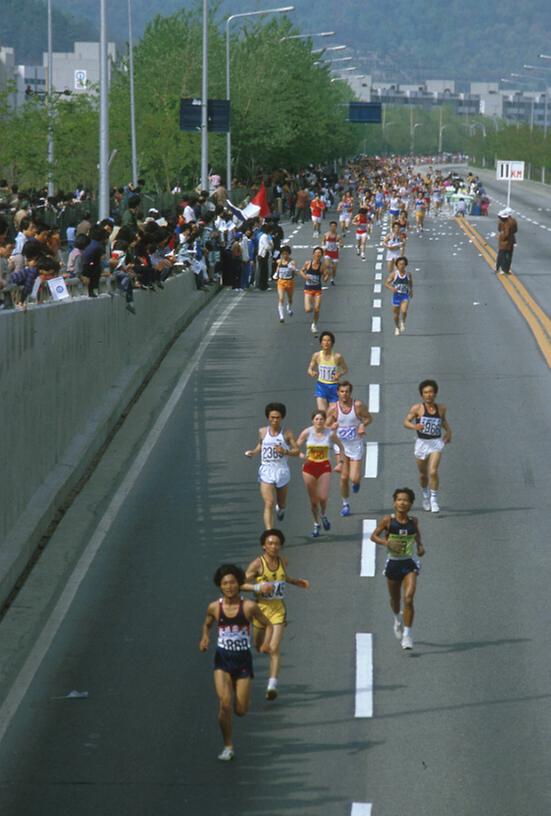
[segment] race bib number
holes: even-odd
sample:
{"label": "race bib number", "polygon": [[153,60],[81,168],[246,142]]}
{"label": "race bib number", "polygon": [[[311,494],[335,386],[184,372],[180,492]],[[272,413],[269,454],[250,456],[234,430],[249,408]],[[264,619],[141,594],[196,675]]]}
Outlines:
{"label": "race bib number", "polygon": [[259,600],[281,600],[285,597],[285,593],[286,581],[276,581],[272,583],[272,588],[270,594],[266,595],[265,594],[259,595]]}
{"label": "race bib number", "polygon": [[263,450],[262,462],[269,463],[283,459],[284,454],[277,449],[276,446],[266,446]]}
{"label": "race bib number", "polygon": [[338,437],[343,440],[350,441],[355,441],[357,437],[357,429],[354,427],[346,427],[342,428],[339,428],[337,432]]}
{"label": "race bib number", "polygon": [[324,446],[312,446],[308,448],[308,458],[312,461],[324,461],[328,459],[328,448]]}
{"label": "race bib number", "polygon": [[427,435],[432,437],[437,438],[441,436],[441,419],[438,417],[433,418],[429,417],[423,417],[419,420],[423,426],[423,432]]}
{"label": "race bib number", "polygon": [[218,645],[223,649],[227,651],[238,652],[242,652],[248,650],[250,645],[247,637],[241,637],[223,636],[219,638]]}

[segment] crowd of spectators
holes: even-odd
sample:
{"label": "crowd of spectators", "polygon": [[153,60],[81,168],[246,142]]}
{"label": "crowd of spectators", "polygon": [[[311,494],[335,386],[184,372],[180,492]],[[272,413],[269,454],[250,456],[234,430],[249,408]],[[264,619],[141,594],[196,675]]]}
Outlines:
{"label": "crowd of spectators", "polygon": [[[112,190],[110,216],[97,223],[91,214],[93,201],[89,191],[80,186],[68,195],[61,193],[52,198],[47,197],[46,190],[23,193],[0,179],[0,307],[26,309],[29,303],[39,304],[50,298],[47,282],[53,278],[63,277],[69,285],[69,294],[96,298],[101,291],[124,294],[127,310],[135,314],[134,293],[137,288],[151,292],[162,290],[167,277],[186,268],[192,270],[199,290],[220,282],[238,291],[254,287],[266,291],[284,234],[279,220],[284,215],[292,221],[303,222],[309,218],[309,203],[314,194],[324,196],[330,205],[337,177],[324,168],[310,168],[297,174],[280,171],[260,179],[249,187],[247,196],[238,203],[244,207],[263,184],[271,214],[242,222],[230,208],[227,192],[219,177],[211,177],[212,189],[185,195],[177,185],[172,191],[177,203],[175,210],[144,209],[141,184]],[[60,215],[79,204],[79,219],[70,219],[65,227],[59,227]]]}

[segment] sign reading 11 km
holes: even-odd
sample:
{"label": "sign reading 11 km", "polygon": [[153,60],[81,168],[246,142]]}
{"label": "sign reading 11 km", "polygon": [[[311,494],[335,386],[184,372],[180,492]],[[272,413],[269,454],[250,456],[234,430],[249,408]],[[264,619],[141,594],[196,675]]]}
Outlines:
{"label": "sign reading 11 km", "polygon": [[525,161],[520,161],[500,160],[496,162],[496,177],[498,181],[508,181],[507,200],[507,207],[510,207],[511,187],[511,181],[523,181],[525,177]]}

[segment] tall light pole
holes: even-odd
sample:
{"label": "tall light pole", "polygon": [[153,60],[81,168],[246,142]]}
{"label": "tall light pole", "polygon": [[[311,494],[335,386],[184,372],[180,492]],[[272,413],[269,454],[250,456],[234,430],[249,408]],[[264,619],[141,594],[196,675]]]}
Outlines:
{"label": "tall light pole", "polygon": [[308,34],[310,33],[303,33],[299,34],[289,35],[282,37],[280,41],[295,39],[305,39],[315,37],[327,37],[334,36],[336,32],[331,31],[329,32],[319,32]]}
{"label": "tall light pole", "polygon": [[100,0],[100,95],[99,156],[99,194],[98,198],[99,210],[99,221],[110,215],[109,187],[109,121],[108,98],[108,59],[107,36],[107,23],[106,0]]}
{"label": "tall light pole", "polygon": [[412,133],[411,152],[413,156],[415,149],[415,132],[417,128],[422,126],[422,124],[420,123],[415,123],[413,126]]}
{"label": "tall light pole", "polygon": [[48,145],[47,149],[48,165],[48,172],[47,193],[49,198],[54,195],[55,189],[53,176],[54,170],[54,146],[53,123],[52,95],[53,89],[52,81],[53,77],[53,45],[52,22],[52,0],[48,0],[47,9],[47,43],[48,47],[47,70],[47,105],[48,127]]}
{"label": "tall light pole", "polygon": [[208,190],[208,0],[203,0],[203,19],[202,42],[202,80],[201,103],[201,148],[200,171],[200,182],[201,190]]}
{"label": "tall light pole", "polygon": [[[229,16],[226,20],[226,98],[229,103],[231,96],[230,73],[230,24],[234,19],[238,18],[261,15],[272,13],[283,13],[295,10],[293,6],[286,6],[277,8],[256,11],[237,13]],[[228,128],[227,137],[227,179],[226,188],[230,192],[232,181],[232,159],[231,136],[231,120]],[[320,36],[329,36],[329,33],[324,33]]]}
{"label": "tall light pole", "polygon": [[130,119],[131,141],[131,152],[132,182],[135,187],[138,182],[137,146],[136,129],[135,102],[134,73],[133,44],[132,9],[132,0],[128,0],[128,27],[129,49],[129,70],[130,92]]}

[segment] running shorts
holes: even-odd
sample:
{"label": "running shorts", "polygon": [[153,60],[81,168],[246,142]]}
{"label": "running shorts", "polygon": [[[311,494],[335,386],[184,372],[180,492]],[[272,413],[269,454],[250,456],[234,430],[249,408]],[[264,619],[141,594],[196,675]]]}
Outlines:
{"label": "running shorts", "polygon": [[291,476],[290,468],[287,463],[282,464],[264,464],[260,466],[258,474],[258,481],[264,483],[274,485],[277,489],[284,487],[289,483]]}
{"label": "running shorts", "polygon": [[402,559],[396,559],[388,558],[386,561],[383,573],[386,577],[392,580],[401,582],[409,573],[413,572],[418,575],[420,571],[420,564],[415,560],[410,558]]}
{"label": "running shorts", "polygon": [[350,442],[346,442],[345,440],[341,440],[344,447],[344,452],[346,457],[353,461],[361,461],[363,457],[364,453],[364,443],[362,439],[358,439]]}
{"label": "running shorts", "polygon": [[304,289],[304,294],[316,297],[320,297],[322,294],[322,289],[321,287],[317,288],[312,288],[305,286]]}
{"label": "running shorts", "polygon": [[367,228],[357,228],[356,231],[356,236],[360,237],[360,236],[368,234],[367,233]]}
{"label": "running shorts", "polygon": [[317,216],[311,215],[311,219],[314,224],[321,224],[321,220],[322,220],[321,216]]}
{"label": "running shorts", "polygon": [[329,460],[319,461],[321,462],[306,460],[303,466],[303,472],[313,476],[314,478],[318,479],[322,474],[327,473],[331,473],[332,468]]}
{"label": "running shorts", "polygon": [[433,453],[439,453],[444,449],[445,445],[444,441],[440,438],[430,439],[426,439],[418,438],[415,443],[415,447],[414,451],[416,459],[425,460]]}
{"label": "running shorts", "polygon": [[[261,611],[273,625],[279,624],[284,626],[286,623],[286,607],[284,602],[280,600],[273,600],[268,602],[257,601],[259,607]],[[253,627],[259,629],[264,629],[265,627],[255,619],[253,619]]]}
{"label": "running shorts", "polygon": [[223,671],[227,673],[235,680],[254,677],[252,657],[251,651],[247,649],[241,652],[232,652],[218,647],[215,652],[214,659],[214,669]]}
{"label": "running shorts", "polygon": [[324,399],[329,403],[338,403],[338,383],[326,383],[318,381],[316,382],[315,396]]}
{"label": "running shorts", "polygon": [[349,222],[351,219],[351,214],[346,212],[342,213],[342,211],[338,219],[342,222]]}
{"label": "running shorts", "polygon": [[393,306],[400,306],[402,302],[406,302],[409,301],[409,293],[400,293],[394,292],[392,295],[392,302]]}
{"label": "running shorts", "polygon": [[386,260],[388,261],[392,260],[393,261],[400,257],[401,251],[400,253],[400,249],[387,249],[386,256]]}
{"label": "running shorts", "polygon": [[389,209],[389,214],[394,217],[398,217],[399,215],[399,209]]}
{"label": "running shorts", "polygon": [[290,291],[288,292],[293,292],[294,290],[295,283],[293,279],[279,279],[277,282],[277,288],[283,290]]}
{"label": "running shorts", "polygon": [[324,259],[327,260],[337,263],[339,259],[339,255],[338,252],[335,254],[331,254],[330,251],[326,251],[324,255]]}

